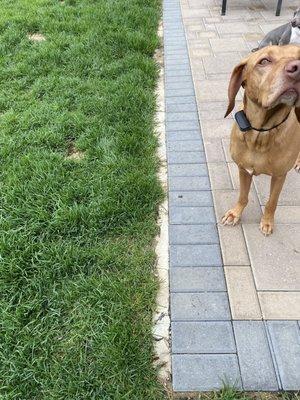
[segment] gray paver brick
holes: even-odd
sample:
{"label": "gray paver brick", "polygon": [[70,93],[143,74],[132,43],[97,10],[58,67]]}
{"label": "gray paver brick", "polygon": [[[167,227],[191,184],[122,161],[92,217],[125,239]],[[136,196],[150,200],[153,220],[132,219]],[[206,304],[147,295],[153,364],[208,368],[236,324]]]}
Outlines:
{"label": "gray paver brick", "polygon": [[[187,55],[187,50],[182,51],[182,50],[172,54],[166,54],[165,52],[165,57],[164,59],[167,65],[173,64],[173,61],[177,61],[180,59],[185,58],[186,53]],[[184,62],[182,62],[178,65],[183,65],[187,64]],[[193,88],[192,84],[191,86],[190,84],[189,87]],[[173,87],[173,89],[176,89],[176,87]],[[172,88],[167,86],[167,88]],[[180,83],[180,82],[181,81],[177,82]]]}
{"label": "gray paver brick", "polygon": [[178,59],[176,60],[173,59],[166,62],[165,63],[165,67],[167,70],[170,69],[181,69],[183,67],[189,67],[189,62],[186,60],[182,60]]}
{"label": "gray paver brick", "polygon": [[233,321],[234,330],[240,365],[243,384],[245,390],[262,390],[269,391],[278,390],[278,385],[274,366],[263,322],[261,321]]}
{"label": "gray paver brick", "polygon": [[186,321],[221,320],[231,320],[227,294],[224,292],[204,292],[200,293],[171,293],[171,321]]}
{"label": "gray paver brick", "polygon": [[[166,106],[166,113],[185,112],[193,112],[197,111],[197,108],[196,103],[188,103],[186,104],[170,104]],[[188,78],[189,78],[189,76],[185,76]],[[177,79],[178,79],[178,77],[174,77]],[[172,78],[174,78],[173,76]]]}
{"label": "gray paver brick", "polygon": [[[172,82],[166,81],[165,87],[167,91],[175,90],[186,91],[191,91],[191,89],[193,89],[193,83],[186,81],[177,80],[177,82]],[[195,114],[194,117],[193,119],[195,119]],[[193,92],[189,92],[191,93]],[[167,116],[168,118],[168,115]]]}
{"label": "gray paver brick", "polygon": [[200,128],[200,127],[199,123],[197,119],[193,119],[195,120],[181,121],[166,121],[165,125],[166,129],[166,131],[179,131],[192,130],[196,130]]}
{"label": "gray paver brick", "polygon": [[211,192],[209,191],[196,191],[192,192],[186,191],[175,191],[169,193],[169,203],[170,207],[175,206],[183,206],[181,207],[190,206],[211,206],[213,205]]}
{"label": "gray paver brick", "polygon": [[165,71],[165,75],[168,76],[175,76],[180,78],[182,76],[190,76],[191,74],[191,72],[190,67],[184,67],[186,68],[174,69],[169,69]]}
{"label": "gray paver brick", "polygon": [[185,267],[218,266],[222,266],[222,261],[219,246],[215,244],[207,245],[170,245],[170,267]]}
{"label": "gray paver brick", "polygon": [[170,224],[192,224],[190,225],[199,224],[213,224],[216,222],[215,219],[214,211],[213,207],[170,207],[169,216]]}
{"label": "gray paver brick", "polygon": [[235,353],[236,349],[231,322],[227,321],[222,322],[216,321],[205,321],[201,322],[173,322],[171,327],[172,331],[172,353],[184,353],[188,354],[199,353],[203,354],[208,353],[216,354],[221,353]]}
{"label": "gray paver brick", "polygon": [[179,267],[170,269],[170,288],[171,292],[183,292],[206,291],[226,291],[226,287],[224,275],[222,268],[216,267]]}
{"label": "gray paver brick", "polygon": [[296,321],[268,321],[267,325],[270,335],[274,351],[275,357],[279,370],[280,377],[282,384],[284,390],[299,390],[300,384],[300,331]]}
{"label": "gray paver brick", "polygon": [[167,107],[172,104],[196,104],[196,101],[194,96],[178,96],[176,97],[170,97],[165,99],[166,107]]}
{"label": "gray paver brick", "polygon": [[[200,130],[198,129],[199,130],[180,131],[167,131],[166,134],[167,141],[174,141],[193,140],[199,140],[201,137]],[[205,160],[205,156],[204,156],[204,160]],[[203,156],[204,154],[204,152],[203,151]]]}
{"label": "gray paver brick", "polygon": [[231,386],[241,387],[238,364],[236,355],[230,354],[220,354],[218,355],[173,355],[172,359],[173,371],[173,389],[176,391],[208,391],[222,388],[224,386],[224,382]]}
{"label": "gray paver brick", "polygon": [[171,122],[178,121],[182,122],[185,121],[198,121],[198,115],[196,111],[194,112],[190,112],[190,111],[188,112],[173,112],[175,113],[168,112],[166,116],[166,120],[169,121],[173,121]]}
{"label": "gray paver brick", "polygon": [[170,152],[174,151],[187,152],[191,151],[194,152],[199,151],[203,151],[203,143],[201,139],[199,137],[199,140],[192,140],[180,141],[168,142],[167,147],[168,151]]}
{"label": "gray paver brick", "polygon": [[215,224],[191,225],[179,225],[169,225],[169,240],[170,244],[208,244],[219,243],[219,240],[217,230]]}
{"label": "gray paver brick", "polygon": [[187,46],[181,42],[177,44],[166,44],[164,48],[165,55],[166,54],[177,54],[178,51],[187,51]]}
{"label": "gray paver brick", "polygon": [[194,94],[194,89],[192,88],[184,88],[180,89],[166,89],[165,91],[165,95],[167,98],[170,97],[176,97],[183,96],[181,97],[189,96],[193,96]]}
{"label": "gray paver brick", "polygon": [[205,153],[202,151],[199,151],[195,152],[169,152],[167,158],[168,156],[167,160],[169,164],[175,164],[186,163],[190,164],[191,163],[199,163],[203,162],[204,159],[205,161]]}
{"label": "gray paver brick", "polygon": [[[169,83],[184,82],[193,83],[192,75],[189,75],[178,78],[179,77],[169,76],[165,75],[164,81],[165,79],[165,84],[168,85]],[[183,110],[178,110],[181,111]]]}
{"label": "gray paver brick", "polygon": [[192,176],[208,176],[208,172],[207,169],[206,164],[202,163],[204,164],[174,164],[169,166],[168,170],[169,176],[181,176],[185,177]]}
{"label": "gray paver brick", "polygon": [[200,176],[196,177],[174,177],[170,176],[169,179],[169,190],[171,191],[175,191],[182,190],[191,191],[196,190],[194,191],[205,190],[209,190],[210,188],[209,178],[207,177]]}

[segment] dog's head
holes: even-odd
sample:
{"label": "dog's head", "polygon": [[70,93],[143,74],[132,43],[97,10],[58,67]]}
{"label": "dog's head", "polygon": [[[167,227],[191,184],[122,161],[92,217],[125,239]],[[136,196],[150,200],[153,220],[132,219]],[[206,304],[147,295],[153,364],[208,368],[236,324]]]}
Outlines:
{"label": "dog's head", "polygon": [[291,24],[293,28],[297,28],[300,29],[300,8],[298,8],[294,13],[293,19],[291,20]]}
{"label": "dog's head", "polygon": [[233,70],[230,81],[228,91],[229,104],[226,112],[225,117],[234,109],[235,98],[241,86],[244,87],[246,96],[257,104],[266,109],[271,109],[280,104],[285,104],[289,106],[293,106],[300,107],[300,46],[294,45],[289,45],[285,46],[269,46],[251,54],[240,62]]}

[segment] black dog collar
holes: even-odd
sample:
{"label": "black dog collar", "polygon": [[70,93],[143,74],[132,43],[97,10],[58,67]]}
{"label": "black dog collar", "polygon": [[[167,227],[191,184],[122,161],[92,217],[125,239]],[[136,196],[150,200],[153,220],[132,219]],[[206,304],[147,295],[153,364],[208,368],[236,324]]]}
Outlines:
{"label": "black dog collar", "polygon": [[290,113],[290,111],[287,115],[280,123],[270,128],[265,129],[263,128],[258,129],[253,127],[252,126],[243,110],[241,110],[235,114],[235,119],[239,127],[239,128],[242,132],[246,132],[250,130],[253,130],[261,132],[265,132],[273,129],[276,128],[282,124],[286,121]]}

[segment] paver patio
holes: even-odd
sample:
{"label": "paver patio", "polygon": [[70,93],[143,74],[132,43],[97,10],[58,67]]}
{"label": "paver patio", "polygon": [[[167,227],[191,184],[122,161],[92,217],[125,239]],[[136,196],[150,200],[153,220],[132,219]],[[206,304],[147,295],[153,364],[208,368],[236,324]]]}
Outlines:
{"label": "paver patio", "polygon": [[275,1],[245,0],[228,0],[227,16],[220,16],[221,0],[164,0],[164,27],[166,126],[169,183],[169,223],[172,359],[173,388],[176,392],[213,390],[222,387],[224,382],[248,390],[300,390],[300,177],[294,171],[290,172],[279,201],[274,235],[266,238],[259,232],[259,220],[269,192],[269,177],[256,177],[241,225],[234,227],[224,227],[219,224],[220,218],[237,198],[238,181],[237,170],[229,155],[229,138],[233,117],[223,118],[227,104],[227,89],[230,73],[237,62],[253,48],[266,32],[289,19],[299,2],[293,0],[283,5],[281,16],[275,18]]}

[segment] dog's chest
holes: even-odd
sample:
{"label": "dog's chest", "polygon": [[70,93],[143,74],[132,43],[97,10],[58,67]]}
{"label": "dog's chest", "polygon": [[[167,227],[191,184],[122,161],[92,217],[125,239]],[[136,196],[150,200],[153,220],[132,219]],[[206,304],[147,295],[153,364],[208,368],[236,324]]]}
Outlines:
{"label": "dog's chest", "polygon": [[300,151],[300,131],[298,135],[293,131],[293,135],[289,138],[278,140],[263,141],[248,140],[242,139],[239,131],[236,127],[232,133],[230,149],[232,158],[240,168],[242,168],[252,175],[266,174],[271,175],[280,175],[284,174],[291,169]]}
{"label": "dog's chest", "polygon": [[300,29],[297,27],[293,27],[291,30],[291,34],[290,43],[296,44],[300,44]]}

